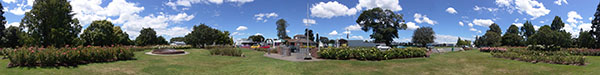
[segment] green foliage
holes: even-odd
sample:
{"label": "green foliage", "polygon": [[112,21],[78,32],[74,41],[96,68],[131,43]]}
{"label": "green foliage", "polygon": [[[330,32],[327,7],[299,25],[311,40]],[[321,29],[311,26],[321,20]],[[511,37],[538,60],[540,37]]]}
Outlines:
{"label": "green foliage", "polygon": [[81,26],[79,25],[79,21],[73,17],[76,13],[72,13],[71,6],[67,0],[35,0],[31,10],[25,13],[25,15],[21,21],[21,23],[26,30],[28,30],[28,35],[31,39],[27,39],[28,44],[32,45],[53,46],[58,47],[62,47],[65,45],[71,45],[76,44],[78,39],[77,37],[81,30]]}
{"label": "green foliage", "polygon": [[522,36],[526,37],[524,38],[529,38],[531,36],[536,33],[534,26],[532,25],[530,21],[526,21],[521,28],[522,34]]}
{"label": "green foliage", "polygon": [[388,45],[390,45],[394,38],[398,38],[398,30],[404,30],[408,27],[404,24],[403,15],[397,14],[390,10],[384,10],[381,8],[374,8],[362,12],[356,21],[357,24],[361,26],[363,31],[367,32],[368,30],[372,30],[373,33],[369,36],[377,43],[385,43]]}
{"label": "green foliage", "polygon": [[493,24],[489,26],[490,30],[486,31],[486,33],[480,38],[477,40],[482,40],[480,42],[482,46],[485,46],[496,47],[501,45],[501,30],[498,25],[494,23],[495,24]]}
{"label": "green foliage", "polygon": [[157,44],[161,45],[165,45],[169,43],[168,42],[163,36],[160,36],[156,39],[158,39],[157,42],[158,40]]}
{"label": "green foliage", "polygon": [[287,33],[286,29],[289,24],[283,19],[279,19],[276,23],[277,27],[277,29],[276,27],[278,33],[277,35],[279,39],[290,39],[290,38],[287,34]]}
{"label": "green foliage", "polygon": [[239,57],[243,56],[243,54],[241,50],[242,49],[234,48],[216,48],[214,49],[210,49],[209,51],[211,55],[215,55],[230,56],[235,56]]}
{"label": "green foliage", "polygon": [[29,48],[24,47],[13,49],[8,51],[8,57],[10,61],[9,66],[63,66],[71,66],[79,64],[83,64],[95,62],[105,62],[121,60],[125,60],[132,59],[134,56],[133,51],[128,47],[122,47],[118,46],[114,47],[89,47],[91,46],[85,47],[80,46],[78,47],[69,47],[67,44],[65,47],[61,48],[47,47],[49,48],[31,47],[27,47]]}
{"label": "green foliage", "polygon": [[230,33],[227,31],[222,32],[222,31],[215,29],[212,28],[204,24],[200,24],[202,25],[195,26],[193,27],[193,31],[185,36],[185,43],[191,45],[195,47],[205,47],[205,45],[210,44],[226,45],[233,44],[233,41],[231,37],[229,37]]}
{"label": "green foliage", "polygon": [[[5,28],[6,22],[6,18],[2,15],[6,12],[2,11],[0,11],[0,47],[9,47],[10,44],[6,42],[9,41],[6,37],[5,34],[6,36]],[[0,9],[3,9],[4,8],[0,2]]]}
{"label": "green foliage", "polygon": [[99,21],[94,21],[85,29],[81,35],[81,38],[84,42],[83,46],[84,45],[103,46],[115,45],[118,38],[115,38],[116,36],[114,32],[115,30],[113,29],[114,25],[109,21],[105,20],[97,20]]}
{"label": "green foliage", "polygon": [[592,23],[591,30],[592,30],[591,33],[593,37],[594,35],[595,39],[593,40],[597,40],[595,42],[595,46],[593,47],[598,48],[600,47],[600,4],[598,4],[596,11],[594,15],[594,18],[591,23]]}
{"label": "green foliage", "polygon": [[308,39],[312,41],[315,40],[314,33],[313,35],[313,30],[307,29],[305,29],[305,33],[304,34]]}
{"label": "green foliage", "polygon": [[249,36],[248,38],[255,42],[262,42],[266,39],[261,35],[251,35],[253,36]]}
{"label": "green foliage", "polygon": [[7,47],[14,48],[18,46],[22,45],[22,43],[18,41],[20,40],[19,34],[23,34],[22,30],[19,28],[15,26],[10,26],[9,28],[3,31],[4,33],[4,37],[5,41],[2,43],[4,43],[3,47]]}
{"label": "green foliage", "polygon": [[369,60],[383,60],[401,58],[423,57],[427,56],[427,50],[423,48],[394,48],[386,51],[382,51],[375,48],[326,48],[319,51],[318,50],[318,54],[320,58],[329,59],[343,59],[341,60],[348,59]]}
{"label": "green foliage", "polygon": [[458,46],[467,46],[471,45],[471,41],[467,40],[463,40],[459,37],[456,44]]}
{"label": "green foliage", "polygon": [[581,31],[579,34],[579,35],[576,41],[577,41],[577,45],[581,48],[594,48],[595,44],[595,42],[594,38],[591,33],[590,31]]}
{"label": "green foliage", "polygon": [[435,38],[434,33],[435,35],[435,33],[431,27],[423,27],[416,29],[414,33],[413,32],[412,41],[414,43],[420,44],[422,46],[426,46],[426,44],[431,43],[433,43]]}
{"label": "green foliage", "polygon": [[125,45],[134,45],[135,43],[133,41],[129,39],[129,35],[125,32],[123,32],[119,26],[114,26],[113,29],[114,31],[113,32],[116,38],[115,37],[115,42],[116,44]]}
{"label": "green foliage", "polygon": [[511,25],[507,30],[507,31],[502,37],[502,38],[501,42],[503,46],[521,46],[523,45],[522,40],[523,42],[523,37],[519,36],[519,31],[517,26],[515,25]]}
{"label": "green foliage", "polygon": [[159,39],[157,38],[156,33],[152,28],[143,28],[140,32],[139,36],[137,37],[136,38],[136,45],[141,46],[153,45],[157,45],[159,43]]}
{"label": "green foliage", "polygon": [[185,37],[174,37],[170,39],[171,44],[172,43],[176,41],[182,42],[185,41]]}
{"label": "green foliage", "polygon": [[554,19],[551,24],[551,30],[558,31],[560,31],[564,26],[565,25],[562,20],[559,16],[555,16]]}
{"label": "green foliage", "polygon": [[570,37],[571,37],[571,34],[563,31],[554,31],[549,28],[551,27],[546,25],[541,27],[540,27],[539,31],[533,35],[529,38],[528,38],[527,42],[532,45],[542,45],[548,47],[553,46],[570,47],[572,41]]}
{"label": "green foliage", "polygon": [[505,52],[493,52],[491,53],[494,57],[510,59],[522,61],[531,62],[535,63],[540,62],[555,64],[575,65],[585,65],[586,62],[585,61],[586,59],[582,56],[576,56],[571,54],[567,51],[542,51],[526,50],[522,48],[511,48],[513,49],[509,49],[509,51]]}

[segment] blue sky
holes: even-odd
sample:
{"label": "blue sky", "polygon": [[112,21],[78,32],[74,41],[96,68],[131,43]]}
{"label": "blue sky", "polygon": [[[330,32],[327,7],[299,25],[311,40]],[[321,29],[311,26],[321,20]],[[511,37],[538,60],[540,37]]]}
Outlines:
{"label": "blue sky", "polygon": [[[488,28],[489,24],[496,23],[502,28],[503,32],[512,24],[521,25],[528,19],[537,27],[550,24],[554,16],[560,16],[567,25],[563,29],[572,33],[574,37],[578,35],[579,29],[590,30],[590,21],[599,2],[595,0],[341,0],[337,1],[333,0],[216,0],[71,0],[70,3],[77,18],[81,21],[81,25],[87,27],[93,20],[110,20],[117,26],[122,26],[122,29],[128,33],[132,39],[138,36],[140,28],[149,27],[154,28],[160,36],[164,36],[168,38],[183,36],[190,32],[193,25],[198,25],[203,23],[215,28],[231,32],[234,39],[246,38],[251,35],[255,35],[259,34],[269,38],[276,38],[275,21],[279,19],[285,19],[290,25],[287,29],[289,30],[288,35],[303,34],[306,27],[310,28],[319,33],[319,35],[331,38],[345,38],[346,33],[350,34],[350,39],[357,40],[369,40],[369,35],[372,32],[364,32],[357,27],[355,21],[361,11],[376,7],[380,7],[385,9],[389,9],[399,14],[403,14],[409,29],[399,31],[400,37],[394,40],[400,42],[406,42],[410,41],[414,29],[421,27],[432,27],[436,33],[436,43],[454,43],[458,37],[471,40],[478,35],[483,35]],[[32,0],[2,0],[2,3],[5,8],[8,25],[18,25],[25,12],[31,10]],[[305,22],[311,25],[305,27]],[[309,19],[306,19],[309,12]]]}

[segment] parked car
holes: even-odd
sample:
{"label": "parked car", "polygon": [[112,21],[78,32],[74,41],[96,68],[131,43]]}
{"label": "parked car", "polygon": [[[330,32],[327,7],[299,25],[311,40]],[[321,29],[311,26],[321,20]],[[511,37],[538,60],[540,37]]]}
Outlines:
{"label": "parked car", "polygon": [[382,45],[378,45],[376,48],[380,50],[387,50],[392,48],[389,46],[387,46],[383,44]]}
{"label": "parked car", "polygon": [[256,48],[259,48],[261,46],[259,45],[254,45],[249,48],[254,48],[252,49]]}
{"label": "parked car", "polygon": [[260,48],[270,48],[270,46],[266,45],[268,46],[260,46]]}

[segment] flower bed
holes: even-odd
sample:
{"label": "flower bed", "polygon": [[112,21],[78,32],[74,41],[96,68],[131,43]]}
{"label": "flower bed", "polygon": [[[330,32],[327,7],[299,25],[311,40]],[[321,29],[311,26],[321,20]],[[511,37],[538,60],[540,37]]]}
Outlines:
{"label": "flower bed", "polygon": [[154,46],[151,48],[156,49],[189,49],[193,47],[190,45],[157,45],[159,46]]}
{"label": "flower bed", "polygon": [[209,50],[211,55],[215,55],[230,56],[235,56],[239,57],[243,56],[241,49],[233,48],[213,48],[215,49],[211,49]]}
{"label": "flower bed", "polygon": [[529,62],[535,63],[540,62],[555,64],[575,65],[585,65],[585,57],[583,56],[572,55],[570,52],[566,51],[543,51],[529,50],[522,48],[512,48],[508,51],[504,52],[491,52],[492,56],[500,58],[504,58],[514,60]]}
{"label": "flower bed", "polygon": [[276,53],[278,53],[276,49],[271,49],[270,51],[270,48],[257,48],[253,50],[255,50],[265,52]]}
{"label": "flower bed", "polygon": [[570,48],[566,50],[568,51],[572,54],[577,55],[592,56],[600,56],[600,49],[586,49],[574,48]]}
{"label": "flower bed", "polygon": [[79,64],[83,64],[97,62],[107,62],[121,60],[126,60],[133,59],[134,54],[130,47],[119,47],[121,46],[113,47],[83,47],[73,47],[57,48],[51,47],[47,48],[35,47],[24,47],[11,50],[13,51],[8,51],[8,59],[10,60],[9,67],[16,66],[73,66]]}
{"label": "flower bed", "polygon": [[480,52],[504,52],[508,50],[506,48],[492,47],[481,47],[483,48],[479,48]]}
{"label": "flower bed", "polygon": [[341,60],[348,59],[369,60],[383,60],[399,58],[423,57],[427,56],[427,50],[423,48],[394,48],[386,51],[382,51],[378,49],[374,48],[326,48],[319,51],[318,50],[318,54],[320,58],[329,59],[343,59]]}

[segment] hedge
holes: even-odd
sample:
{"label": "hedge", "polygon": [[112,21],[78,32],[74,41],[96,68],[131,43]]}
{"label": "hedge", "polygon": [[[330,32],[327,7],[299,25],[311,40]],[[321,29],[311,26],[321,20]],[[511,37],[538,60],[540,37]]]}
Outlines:
{"label": "hedge", "polygon": [[235,56],[239,57],[243,56],[241,49],[235,48],[212,48],[214,49],[210,49],[209,51],[211,55],[215,55],[230,56]]}
{"label": "hedge", "polygon": [[16,66],[72,66],[80,64],[92,63],[97,62],[106,62],[122,60],[126,60],[133,59],[134,55],[133,50],[129,49],[132,47],[116,46],[118,47],[93,47],[89,46],[85,47],[80,46],[78,47],[70,47],[58,48],[50,47],[46,48],[38,47],[23,47],[15,49],[12,49],[7,52],[7,56],[10,61],[9,67]]}
{"label": "hedge", "polygon": [[374,48],[325,48],[318,51],[318,54],[320,58],[329,59],[342,59],[340,60],[348,59],[369,60],[383,60],[401,58],[422,57],[428,56],[427,55],[427,50],[423,48],[394,48],[386,51],[382,51],[378,49]]}
{"label": "hedge", "polygon": [[502,52],[491,52],[492,56],[500,58],[504,58],[514,60],[529,62],[538,63],[536,62],[541,62],[555,64],[575,65],[585,65],[585,60],[586,60],[584,56],[574,55],[567,51],[543,51],[533,50],[529,50],[522,48],[512,48],[508,50],[510,51]]}

